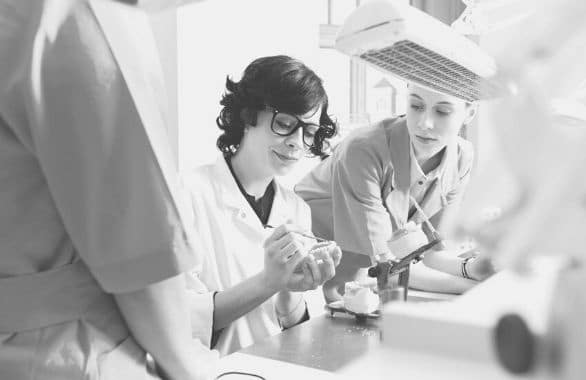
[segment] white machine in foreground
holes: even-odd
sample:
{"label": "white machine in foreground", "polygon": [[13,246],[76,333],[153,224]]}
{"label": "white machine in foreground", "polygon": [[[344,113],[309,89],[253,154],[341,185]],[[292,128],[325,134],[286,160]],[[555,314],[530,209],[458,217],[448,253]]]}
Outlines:
{"label": "white machine in foreground", "polygon": [[[504,39],[500,50],[495,53],[498,70],[496,76],[488,82],[484,80],[494,67],[484,55],[449,28],[412,8],[398,5],[390,1],[372,1],[356,10],[342,27],[336,46],[343,53],[359,58],[403,79],[468,100],[480,99],[494,95],[496,89],[505,88],[509,91],[489,106],[506,159],[520,189],[518,198],[512,208],[503,213],[494,253],[505,269],[454,302],[442,304],[390,304],[383,312],[383,350],[368,358],[373,378],[389,378],[393,375],[421,380],[443,378],[456,379],[515,379],[582,380],[586,378],[586,330],[583,325],[586,320],[586,179],[582,174],[586,161],[586,122],[578,111],[565,114],[557,102],[570,98],[569,104],[579,104],[583,110],[586,102],[586,23],[586,2],[580,0],[542,1],[513,0],[537,10],[514,29],[518,31]],[[347,369],[346,374],[362,373],[366,363],[362,360]]]}

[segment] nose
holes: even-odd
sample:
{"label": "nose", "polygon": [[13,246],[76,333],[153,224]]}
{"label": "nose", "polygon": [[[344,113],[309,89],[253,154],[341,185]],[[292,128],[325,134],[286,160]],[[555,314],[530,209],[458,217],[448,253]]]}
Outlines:
{"label": "nose", "polygon": [[421,117],[419,124],[419,125],[422,130],[430,130],[434,128],[433,120],[430,114],[430,112],[425,112]]}
{"label": "nose", "polygon": [[287,137],[285,141],[286,145],[292,148],[301,149],[303,148],[303,128],[298,128],[292,135],[288,136]]}

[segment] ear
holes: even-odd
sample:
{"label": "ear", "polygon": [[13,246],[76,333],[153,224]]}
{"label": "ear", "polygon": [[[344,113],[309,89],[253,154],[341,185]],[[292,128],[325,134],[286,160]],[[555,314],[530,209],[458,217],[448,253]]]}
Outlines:
{"label": "ear", "polygon": [[243,108],[240,113],[240,117],[246,127],[251,126],[256,126],[257,122],[257,113],[256,111],[249,108]]}
{"label": "ear", "polygon": [[477,113],[478,107],[478,105],[474,103],[471,104],[466,106],[466,116],[464,120],[463,125],[469,125],[475,117]]}

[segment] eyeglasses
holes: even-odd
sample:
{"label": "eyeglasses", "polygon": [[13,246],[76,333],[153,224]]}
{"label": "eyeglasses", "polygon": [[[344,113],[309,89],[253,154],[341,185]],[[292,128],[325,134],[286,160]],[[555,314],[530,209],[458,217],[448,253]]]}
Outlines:
{"label": "eyeglasses", "polygon": [[297,117],[280,111],[273,107],[267,107],[267,109],[273,112],[271,123],[271,129],[274,134],[281,136],[291,136],[300,128],[302,128],[304,145],[308,148],[313,147],[316,133],[318,132],[321,127],[317,124],[304,122]]}

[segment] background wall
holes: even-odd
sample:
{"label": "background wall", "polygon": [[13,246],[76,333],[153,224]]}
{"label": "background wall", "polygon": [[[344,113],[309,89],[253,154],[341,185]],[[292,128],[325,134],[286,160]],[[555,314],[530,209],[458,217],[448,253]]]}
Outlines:
{"label": "background wall", "polygon": [[[330,98],[331,113],[335,115],[346,114],[348,106],[348,61],[343,55],[334,51],[319,48],[319,24],[327,21],[327,5],[325,1],[305,0],[288,1],[284,0],[215,0],[200,2],[180,8],[178,15],[178,43],[179,145],[180,169],[187,170],[198,165],[213,162],[219,155],[215,142],[219,133],[215,121],[220,109],[219,102],[224,89],[226,74],[239,81],[245,67],[256,57],[279,54],[286,54],[302,60],[322,78]],[[312,163],[306,163],[303,168]]]}

